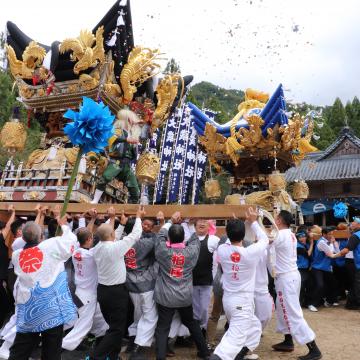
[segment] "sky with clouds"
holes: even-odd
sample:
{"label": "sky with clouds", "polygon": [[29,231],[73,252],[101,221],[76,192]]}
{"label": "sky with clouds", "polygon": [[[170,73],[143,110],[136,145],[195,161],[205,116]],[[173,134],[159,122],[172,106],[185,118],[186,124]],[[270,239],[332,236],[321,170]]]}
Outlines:
{"label": "sky with clouds", "polygon": [[[250,87],[272,93],[280,82],[285,86],[287,99],[294,102],[304,101],[318,105],[330,105],[338,95],[345,102],[356,96],[360,97],[360,14],[357,0],[328,1],[323,0],[148,0],[131,0],[135,44],[150,47],[160,48],[168,58],[174,57],[180,65],[183,74],[194,74],[195,82],[209,81],[225,88],[242,89]],[[7,2],[0,14],[0,29],[4,29],[7,20],[13,21],[29,36],[35,40],[50,45],[51,41],[77,36],[81,29],[93,28],[113,5],[114,0],[72,0],[50,1],[38,0],[34,2],[19,0]]]}

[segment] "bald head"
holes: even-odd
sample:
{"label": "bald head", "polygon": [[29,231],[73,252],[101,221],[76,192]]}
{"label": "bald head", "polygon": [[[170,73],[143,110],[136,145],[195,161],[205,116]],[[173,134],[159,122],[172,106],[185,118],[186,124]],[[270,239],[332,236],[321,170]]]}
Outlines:
{"label": "bald head", "polygon": [[98,228],[96,232],[96,238],[97,236],[100,241],[110,241],[114,240],[114,231],[112,226],[108,224],[101,224]]}

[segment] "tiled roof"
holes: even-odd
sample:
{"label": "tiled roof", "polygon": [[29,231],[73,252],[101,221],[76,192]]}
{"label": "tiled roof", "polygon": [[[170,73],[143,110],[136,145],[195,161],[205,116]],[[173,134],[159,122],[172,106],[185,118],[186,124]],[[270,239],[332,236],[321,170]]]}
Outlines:
{"label": "tiled roof", "polygon": [[303,161],[299,167],[293,167],[288,170],[285,175],[287,181],[290,182],[300,179],[307,181],[341,180],[360,178],[360,156],[355,155],[351,157],[344,156],[338,159],[332,159],[319,161],[314,159],[307,159]]}
{"label": "tiled roof", "polygon": [[308,154],[299,167],[293,167],[288,170],[285,175],[287,181],[290,182],[300,179],[307,181],[324,181],[353,179],[360,178],[360,158],[359,154],[338,155],[334,157],[330,157],[334,152],[342,143],[346,139],[350,140],[353,143],[360,148],[360,139],[356,137],[348,127],[344,127],[339,136],[325,151],[321,151]]}

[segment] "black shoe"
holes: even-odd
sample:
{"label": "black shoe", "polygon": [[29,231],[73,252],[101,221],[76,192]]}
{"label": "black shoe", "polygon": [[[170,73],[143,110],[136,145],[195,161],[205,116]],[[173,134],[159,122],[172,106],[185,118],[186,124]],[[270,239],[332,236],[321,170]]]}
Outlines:
{"label": "black shoe", "polygon": [[246,347],[243,347],[236,357],[235,356],[235,360],[243,360],[245,356],[249,351],[250,350]]}
{"label": "black shoe", "polygon": [[285,335],[285,339],[283,342],[273,345],[272,344],[272,348],[276,351],[285,352],[290,352],[294,351],[294,344],[292,338],[293,337],[289,334],[287,334]]}
{"label": "black shoe", "polygon": [[169,340],[168,338],[167,347],[167,352],[166,356],[169,357],[174,357],[176,356],[173,345],[174,345],[173,341],[169,341]]}
{"label": "black shoe", "polygon": [[134,342],[135,340],[135,336],[130,336],[128,340],[128,344],[125,352],[127,353],[131,353],[133,350],[135,346]]}
{"label": "black shoe", "polygon": [[221,359],[218,355],[214,354],[212,354],[209,358],[209,360],[221,360]]}
{"label": "black shoe", "polygon": [[179,346],[180,347],[192,347],[193,345],[193,340],[191,336],[187,337],[182,337],[178,336],[176,340],[175,345]]}
{"label": "black shoe", "polygon": [[294,346],[293,344],[289,344],[284,341],[284,342],[279,343],[274,345],[272,345],[273,350],[281,352],[290,352],[294,351]]}
{"label": "black shoe", "polygon": [[145,348],[137,344],[135,344],[133,349],[130,355],[129,360],[145,360],[147,359],[145,355],[144,356]]}
{"label": "black shoe", "polygon": [[299,356],[298,359],[299,360],[318,360],[322,358],[322,356],[321,352],[314,341],[308,343],[307,346],[309,350],[308,354],[303,356]]}

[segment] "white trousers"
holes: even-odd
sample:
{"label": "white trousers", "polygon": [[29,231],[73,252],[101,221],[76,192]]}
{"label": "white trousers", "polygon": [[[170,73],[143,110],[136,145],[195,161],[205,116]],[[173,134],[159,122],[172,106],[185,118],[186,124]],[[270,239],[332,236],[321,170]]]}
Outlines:
{"label": "white trousers", "polygon": [[172,339],[177,337],[178,336],[186,337],[190,336],[190,333],[187,327],[182,324],[180,316],[177,310],[175,313],[172,320],[169,334],[169,338],[171,338]]}
{"label": "white trousers", "polygon": [[194,319],[198,320],[202,329],[206,329],[208,321],[209,315],[209,308],[211,297],[212,286],[193,286],[193,309]]}
{"label": "white trousers", "polygon": [[255,310],[255,314],[256,316],[260,321],[262,328],[263,332],[269,322],[271,321],[272,315],[274,311],[274,304],[273,299],[269,292],[265,293],[259,293],[255,292],[254,296]]}
{"label": "white trousers", "polygon": [[1,337],[4,341],[0,348],[0,358],[3,359],[8,359],[10,355],[10,351],[9,350],[13,343],[15,339],[16,333],[16,311],[11,317],[7,323],[2,330],[0,337],[1,335]]}
{"label": "white trousers", "polygon": [[2,331],[0,336],[3,340],[8,342],[12,344],[14,342],[16,334],[16,321],[17,313],[15,309],[15,312],[11,317],[4,327]]}
{"label": "white trousers", "polygon": [[304,318],[299,299],[301,284],[301,279],[299,271],[294,271],[284,274],[280,274],[275,280],[275,286],[277,294],[276,304],[277,326],[277,332],[284,334],[291,334],[300,345],[303,345],[312,341],[315,339],[315,334],[309,326]]}
{"label": "white trousers", "polygon": [[77,348],[88,333],[92,333],[95,337],[99,337],[104,336],[106,331],[109,327],[102,315],[99,305],[96,300],[91,301],[83,306],[78,310],[79,316],[74,325],[73,329],[63,338],[62,347],[67,350],[71,351]]}
{"label": "white trousers", "polygon": [[135,336],[135,344],[146,347],[150,347],[152,343],[154,337],[155,329],[157,324],[158,316],[156,305],[153,298],[154,291],[149,291],[144,293],[129,293],[134,306],[134,321],[128,329],[129,332],[129,336]]}
{"label": "white trousers", "polygon": [[223,305],[226,316],[229,322],[229,328],[222,338],[220,342],[213,353],[217,355],[223,360],[233,360],[245,345],[252,351],[257,347],[260,341],[261,333],[261,325],[259,320],[254,313],[254,295],[251,293],[247,294],[243,293],[237,294],[232,294],[224,293],[223,300]]}

